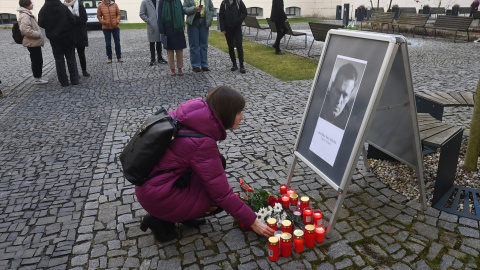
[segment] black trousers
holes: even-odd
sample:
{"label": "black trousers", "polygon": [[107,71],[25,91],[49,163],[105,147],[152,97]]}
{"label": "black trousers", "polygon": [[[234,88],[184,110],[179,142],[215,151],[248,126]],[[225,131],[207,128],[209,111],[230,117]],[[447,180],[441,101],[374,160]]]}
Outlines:
{"label": "black trousers", "polygon": [[85,51],[85,47],[76,47],[77,52],[79,59],[80,65],[83,72],[85,72],[87,71],[86,66],[86,60]]}
{"label": "black trousers", "polygon": [[41,47],[27,47],[28,51],[30,52],[31,66],[33,77],[38,79],[42,77],[43,62],[43,58],[42,54]]}
{"label": "black trousers", "polygon": [[154,61],[155,59],[155,50],[156,50],[158,58],[158,59],[162,59],[162,43],[160,42],[150,42],[149,45],[150,45],[151,61]]}
{"label": "black trousers", "polygon": [[73,83],[78,83],[79,79],[76,61],[75,54],[75,49],[73,41],[67,38],[61,38],[57,39],[51,39],[50,41],[56,66],[57,76],[60,83],[64,86],[69,84],[68,77],[66,72],[65,61],[66,60],[70,77],[70,81]]}
{"label": "black trousers", "polygon": [[239,27],[235,28],[227,28],[225,29],[226,33],[225,35],[227,43],[229,49],[229,53],[232,63],[236,64],[235,48],[236,46],[238,54],[239,62],[242,64],[244,61],[244,54],[242,42],[242,30],[240,25]]}
{"label": "black trousers", "polygon": [[280,50],[280,44],[281,40],[285,35],[287,31],[287,28],[284,22],[282,21],[280,22],[276,21],[275,24],[277,31],[277,35],[276,40],[274,44],[274,47],[278,50],[276,51]]}

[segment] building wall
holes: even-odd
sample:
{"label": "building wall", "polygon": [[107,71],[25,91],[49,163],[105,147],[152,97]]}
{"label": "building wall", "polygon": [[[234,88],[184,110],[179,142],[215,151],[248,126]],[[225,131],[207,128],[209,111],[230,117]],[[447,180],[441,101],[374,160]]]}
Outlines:
{"label": "building wall", "polygon": [[[312,17],[335,18],[337,4],[343,7],[344,3],[350,3],[350,12],[354,15],[354,11],[358,6],[363,5],[367,8],[372,6],[372,3],[376,8],[378,2],[386,11],[391,0],[378,0],[379,2],[372,0],[372,2],[366,0],[304,0],[284,0],[284,4],[285,8],[290,7],[301,7],[301,16]],[[117,4],[121,10],[127,10],[128,23],[137,23],[142,22],[138,14],[140,6],[142,0],[116,0]],[[440,0],[415,0],[393,0],[392,5],[398,4],[401,7],[414,7],[418,9],[427,4],[433,7],[438,6]],[[263,10],[263,18],[270,17],[272,0],[242,0],[245,4],[247,8],[252,7],[261,7]],[[17,14],[16,10],[18,7],[18,0],[0,0],[0,13],[10,13]],[[463,7],[469,7],[472,1],[470,0],[445,0],[441,2],[441,7],[451,8],[454,4],[458,4]],[[40,9],[44,4],[44,0],[33,0],[34,6],[33,12],[38,18],[38,13]],[[218,9],[223,0],[213,0],[214,7]]]}

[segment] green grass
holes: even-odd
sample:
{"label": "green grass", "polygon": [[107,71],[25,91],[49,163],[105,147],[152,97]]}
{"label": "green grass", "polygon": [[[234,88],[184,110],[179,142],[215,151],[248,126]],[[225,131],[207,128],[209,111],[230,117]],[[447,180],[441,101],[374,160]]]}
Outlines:
{"label": "green grass", "polygon": [[[245,62],[283,81],[289,81],[310,79],[314,78],[318,62],[310,59],[286,52],[285,55],[274,55],[275,49],[270,46],[266,46],[261,44],[245,40],[243,40],[243,46],[245,57]],[[224,35],[218,31],[212,30],[209,37],[209,44],[223,51],[228,53],[228,47]],[[225,56],[227,60],[230,57]]]}
{"label": "green grass", "polygon": [[120,24],[120,28],[121,30],[128,29],[146,29],[146,23],[122,23]]}

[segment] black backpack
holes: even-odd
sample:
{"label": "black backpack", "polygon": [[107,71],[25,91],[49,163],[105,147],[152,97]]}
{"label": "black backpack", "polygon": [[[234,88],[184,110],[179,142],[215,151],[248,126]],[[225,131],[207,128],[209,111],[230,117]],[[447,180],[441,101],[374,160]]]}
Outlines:
{"label": "black backpack", "polygon": [[162,108],[153,115],[149,117],[145,121],[125,147],[120,155],[120,159],[125,177],[131,183],[140,186],[152,177],[171,171],[162,171],[151,177],[148,177],[153,168],[163,154],[170,143],[176,136],[191,137],[206,137],[206,135],[199,133],[178,133],[179,130],[188,130],[188,128],[181,125],[176,119],[172,119],[168,114],[165,109]]}
{"label": "black backpack", "polygon": [[22,44],[24,38],[20,31],[18,22],[13,22],[12,32],[12,36],[14,40],[17,44]]}

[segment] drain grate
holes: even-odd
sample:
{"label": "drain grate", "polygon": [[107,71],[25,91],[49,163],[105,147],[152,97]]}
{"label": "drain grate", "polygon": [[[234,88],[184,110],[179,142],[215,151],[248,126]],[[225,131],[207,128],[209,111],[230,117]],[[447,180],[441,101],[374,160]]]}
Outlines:
{"label": "drain grate", "polygon": [[480,190],[454,185],[445,193],[442,197],[433,207],[436,209],[452,214],[473,219],[476,220],[480,220],[480,207],[479,203],[480,197]]}

